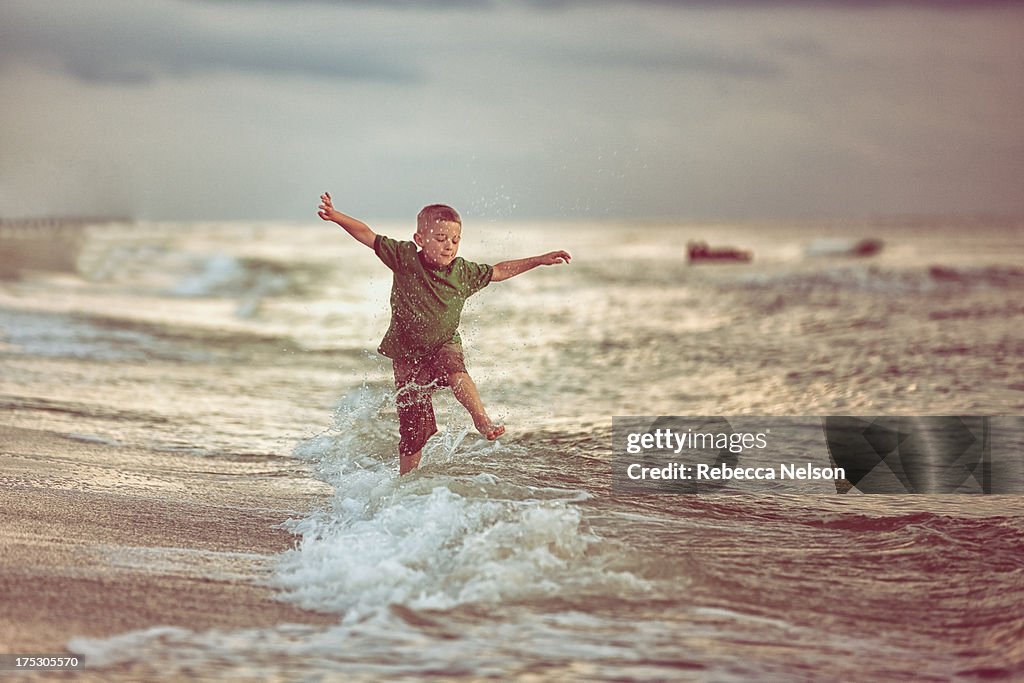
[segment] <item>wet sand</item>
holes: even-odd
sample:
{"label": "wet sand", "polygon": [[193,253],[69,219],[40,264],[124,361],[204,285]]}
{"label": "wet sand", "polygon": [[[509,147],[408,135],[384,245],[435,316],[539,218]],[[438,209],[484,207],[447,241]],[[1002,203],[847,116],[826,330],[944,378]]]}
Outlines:
{"label": "wet sand", "polygon": [[299,609],[273,597],[273,589],[264,585],[272,570],[272,555],[290,548],[295,537],[275,526],[289,518],[302,516],[329,491],[303,472],[301,465],[288,458],[222,458],[152,452],[0,424],[0,609],[6,617],[0,623],[0,653],[65,654],[69,639],[78,636],[100,638],[156,626],[176,626],[194,630],[251,628],[283,623],[336,624],[338,616]]}

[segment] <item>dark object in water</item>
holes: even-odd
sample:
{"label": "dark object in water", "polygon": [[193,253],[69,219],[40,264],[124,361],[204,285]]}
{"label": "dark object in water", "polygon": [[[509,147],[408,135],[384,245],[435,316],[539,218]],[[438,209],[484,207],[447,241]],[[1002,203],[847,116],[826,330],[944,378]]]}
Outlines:
{"label": "dark object in water", "polygon": [[871,238],[867,238],[861,240],[854,245],[853,250],[853,254],[857,256],[871,256],[878,253],[882,250],[883,242],[879,239]]}
{"label": "dark object in water", "polygon": [[882,249],[884,244],[882,240],[875,238],[866,238],[857,240],[841,239],[822,239],[812,242],[806,249],[807,256],[827,256],[868,257],[878,254]]}
{"label": "dark object in water", "polygon": [[696,242],[692,241],[687,244],[688,252],[689,262],[749,262],[753,259],[751,251],[737,249],[730,247],[721,247],[711,248],[704,241]]}

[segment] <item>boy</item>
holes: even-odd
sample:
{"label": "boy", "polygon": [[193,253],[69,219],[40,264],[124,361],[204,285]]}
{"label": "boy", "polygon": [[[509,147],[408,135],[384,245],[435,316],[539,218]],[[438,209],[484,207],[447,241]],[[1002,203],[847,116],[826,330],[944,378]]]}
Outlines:
{"label": "boy", "polygon": [[392,359],[397,392],[396,400],[400,425],[399,463],[401,475],[418,467],[423,445],[437,431],[431,396],[437,388],[448,386],[470,414],[477,430],[489,440],[495,440],[505,432],[505,427],[490,420],[482,403],[477,388],[465,368],[458,327],[463,306],[467,298],[492,282],[504,280],[539,266],[570,262],[570,254],[562,251],[490,265],[473,263],[457,257],[462,228],[459,214],[449,206],[437,204],[427,206],[419,213],[413,242],[395,240],[375,233],[365,224],[334,209],[329,193],[321,194],[318,214],[323,220],[337,223],[358,241],[368,247],[394,272],[391,296],[391,324],[377,351]]}

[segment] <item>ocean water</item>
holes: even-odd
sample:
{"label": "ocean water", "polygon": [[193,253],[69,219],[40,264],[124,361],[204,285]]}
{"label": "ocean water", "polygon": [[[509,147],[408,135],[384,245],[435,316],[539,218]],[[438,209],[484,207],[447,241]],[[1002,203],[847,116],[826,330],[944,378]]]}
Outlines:
{"label": "ocean water", "polygon": [[[461,256],[486,263],[562,248],[573,253],[572,265],[540,269],[487,288],[468,302],[462,327],[468,366],[493,417],[505,421],[509,434],[495,444],[482,440],[450,393],[435,397],[441,433],[428,444],[420,471],[397,477],[397,425],[389,363],[373,351],[387,326],[390,273],[369,251],[330,224],[114,224],[85,226],[47,240],[47,251],[66,249],[68,258],[36,263],[26,248],[0,270],[0,417],[6,424],[54,431],[82,441],[143,447],[158,457],[295,458],[333,491],[312,514],[285,522],[297,545],[274,559],[267,581],[284,601],[338,615],[329,628],[289,624],[231,632],[162,627],[101,639],[83,633],[68,644],[95,668],[130,666],[168,677],[187,674],[284,680],[540,677],[561,680],[929,680],[1024,679],[1024,496],[801,494],[695,496],[625,493],[610,484],[613,415],[1022,415],[1024,407],[1024,223],[925,219],[866,223],[720,225],[466,223]],[[685,243],[692,238],[753,251],[750,264],[687,264]],[[881,254],[858,258],[844,252],[862,238],[883,238]],[[375,225],[379,232],[407,239],[409,225]]]}

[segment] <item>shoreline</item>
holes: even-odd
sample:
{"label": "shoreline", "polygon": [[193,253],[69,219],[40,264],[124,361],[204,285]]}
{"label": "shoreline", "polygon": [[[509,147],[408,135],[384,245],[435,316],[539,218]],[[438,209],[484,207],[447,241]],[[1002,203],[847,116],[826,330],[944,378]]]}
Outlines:
{"label": "shoreline", "polygon": [[7,616],[0,628],[1,650],[8,653],[61,654],[73,637],[103,638],[157,626],[176,626],[193,630],[258,628],[281,623],[336,624],[340,616],[302,609],[274,598],[274,590],[265,584],[273,572],[273,555],[292,547],[294,536],[274,526],[311,510],[330,489],[302,475],[301,464],[289,458],[236,459],[156,453],[141,449],[80,441],[50,432],[0,425],[0,510],[0,608]]}

